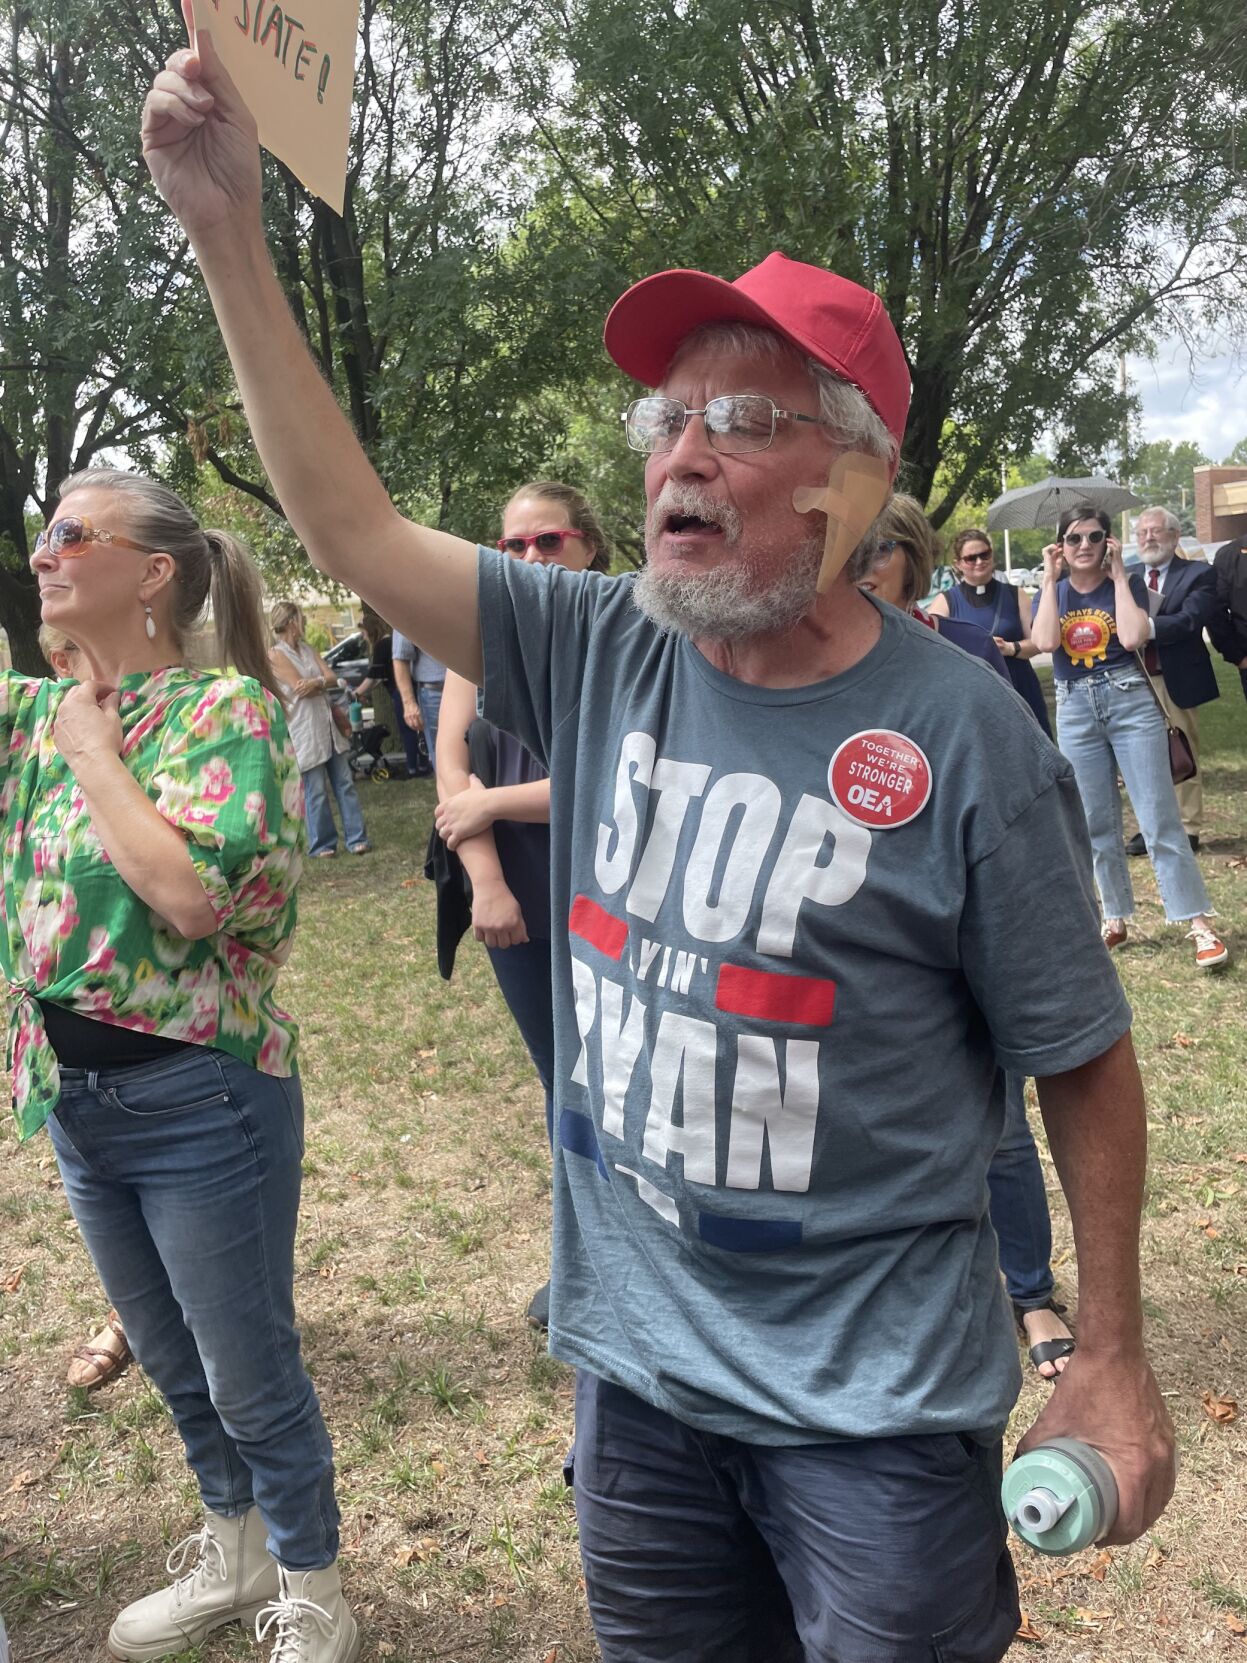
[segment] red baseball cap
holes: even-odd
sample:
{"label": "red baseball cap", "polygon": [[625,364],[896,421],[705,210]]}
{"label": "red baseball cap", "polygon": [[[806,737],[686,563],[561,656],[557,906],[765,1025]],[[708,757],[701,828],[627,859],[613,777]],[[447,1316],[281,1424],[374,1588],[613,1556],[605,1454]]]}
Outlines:
{"label": "red baseball cap", "polygon": [[859,388],[899,444],[903,436],[912,386],[902,344],[878,295],[825,269],[795,261],[776,251],[733,282],[697,270],[677,269],[659,273],[634,284],[612,307],[603,334],[608,353],[623,371],[646,386],[659,385],[684,338],[699,326],[718,322],[738,322],[770,329],[841,378]]}

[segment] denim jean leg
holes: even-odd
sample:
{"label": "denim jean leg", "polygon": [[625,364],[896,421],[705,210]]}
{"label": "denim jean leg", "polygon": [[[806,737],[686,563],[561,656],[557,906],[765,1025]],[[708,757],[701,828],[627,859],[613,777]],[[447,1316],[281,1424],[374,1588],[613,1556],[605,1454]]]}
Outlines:
{"label": "denim jean leg", "polygon": [[1166,727],[1140,675],[1124,675],[1108,685],[1110,739],[1156,875],[1168,921],[1182,922],[1210,911],[1210,900],[1183,825],[1170,770]]}
{"label": "denim jean leg", "polygon": [[96,1164],[130,1186],[201,1361],[213,1408],[251,1476],[252,1493],[268,1528],[270,1552],[291,1570],[317,1569],[332,1563],[339,1546],[331,1444],[312,1385],[302,1365],[293,1305],[293,1255],[301,1177],[303,1107],[298,1081],[269,1077],[220,1052],[194,1047],[171,1061],[101,1073],[90,1117],[79,1113],[72,1131],[75,1141],[88,1138],[98,1153]]}
{"label": "denim jean leg", "polygon": [[1026,1113],[1024,1076],[1005,1071],[1005,1119],[1001,1138],[989,1168],[990,1218],[999,1242],[1000,1263],[1010,1301],[1026,1310],[1044,1307],[1052,1296],[1054,1283],[1050,1265],[1052,1248],[1051,1223],[1042,1167]]}
{"label": "denim jean leg", "polygon": [[554,1106],[553,1091],[555,1072],[551,954],[549,940],[532,940],[512,947],[487,949],[500,989],[527,1048],[544,1090],[548,1139],[553,1147]]}
{"label": "denim jean leg", "polygon": [[[136,1359],[168,1403],[206,1508],[225,1518],[245,1512],[254,1502],[251,1473],[214,1408],[200,1355],[171,1287],[162,1259],[145,1221],[136,1190],[97,1168],[89,1128],[95,1093],[87,1094],[72,1083],[82,1071],[64,1077],[60,1105],[47,1124],[69,1204],[110,1303],[117,1311]],[[80,1151],[72,1134],[84,1145]]]}
{"label": "denim jean leg", "polygon": [[309,855],[318,855],[335,851],[337,844],[337,832],[332,813],[326,765],[322,764],[302,772]]}
{"label": "denim jean leg", "polygon": [[436,741],[443,691],[442,683],[434,683],[418,687],[417,699],[424,721],[424,729],[427,748],[431,764],[436,765]]}
{"label": "denim jean leg", "polygon": [[350,768],[348,752],[336,752],[326,766],[328,774],[337,802],[343,829],[343,839],[349,850],[368,842],[361,805]]}
{"label": "denim jean leg", "polygon": [[1091,840],[1094,876],[1105,918],[1127,918],[1133,915],[1134,903],[1124,846],[1121,806],[1116,780],[1117,764],[1098,697],[1101,684],[1084,681],[1064,684],[1064,694],[1058,689],[1057,714],[1058,747],[1072,765]]}
{"label": "denim jean leg", "polygon": [[391,698],[391,707],[398,737],[402,746],[409,775],[415,777],[420,765],[420,758],[417,731],[409,726],[404,715],[401,700],[396,691]]}

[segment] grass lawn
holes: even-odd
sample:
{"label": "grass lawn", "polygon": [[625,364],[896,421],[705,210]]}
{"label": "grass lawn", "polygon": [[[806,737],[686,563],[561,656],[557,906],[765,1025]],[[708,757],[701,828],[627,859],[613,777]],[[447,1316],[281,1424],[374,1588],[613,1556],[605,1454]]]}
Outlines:
{"label": "grass lawn", "polygon": [[[432,889],[419,874],[433,801],[429,783],[390,782],[362,788],[375,855],[309,864],[296,947],[282,991],[303,1025],[308,1134],[297,1290],[307,1355],[338,1449],[346,1579],[368,1641],[362,1656],[404,1663],[587,1663],[595,1654],[580,1586],[574,1515],[560,1472],[571,1429],[570,1376],[522,1321],[528,1299],[547,1273],[549,1166],[540,1093],[481,950],[467,944],[453,984],[435,974]],[[1149,864],[1131,862],[1141,905],[1119,968],[1133,1003],[1152,1132],[1152,1172],[1142,1244],[1151,1351],[1179,1433],[1182,1467],[1176,1498],[1148,1540],[1064,1563],[1016,1552],[1030,1634],[1009,1654],[1068,1663],[1247,1658],[1247,1415],[1243,1366],[1247,1348],[1247,1047],[1243,1012],[1247,967],[1247,716],[1236,674],[1225,670],[1222,701],[1204,713],[1207,818],[1201,862],[1238,959],[1225,975],[1197,977],[1180,930],[1164,927]],[[20,1147],[11,1132],[0,1144],[0,1603],[20,1662],[96,1663],[117,1606],[160,1583],[167,1549],[197,1523],[196,1495],[165,1407],[136,1370],[92,1397],[65,1388],[67,1353],[103,1318],[104,1301],[65,1204],[46,1137]],[[1049,1167],[1061,1289],[1076,1302],[1076,1273],[1056,1178]],[[254,1642],[235,1628],[218,1633],[186,1663],[255,1657]],[[1047,1389],[1029,1380],[1010,1437],[1032,1419]]]}

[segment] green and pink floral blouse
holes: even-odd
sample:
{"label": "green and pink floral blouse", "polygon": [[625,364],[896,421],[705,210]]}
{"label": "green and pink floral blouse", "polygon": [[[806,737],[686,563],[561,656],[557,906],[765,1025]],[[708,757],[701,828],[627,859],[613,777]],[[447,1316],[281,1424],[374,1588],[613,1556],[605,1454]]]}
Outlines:
{"label": "green and pink floral blouse", "polygon": [[280,704],[254,679],[171,668],[123,677],[119,688],[124,761],[166,819],[180,830],[218,920],[218,933],[192,942],[165,924],[118,875],[99,841],[76,780],[54,744],[53,727],[60,701],[73,684],[0,673],[0,834],[3,838],[0,895],[0,959],[10,998],[8,1056],[18,1128],[25,1139],[42,1127],[60,1094],[58,1064],[44,1030],[39,1000],[60,1004],[84,1017],[178,1040],[220,1048],[268,1075],[289,1076],[295,1070],[296,1024],[273,1002],[277,970],[288,955],[296,918],[295,892],[304,842],[301,782]]}

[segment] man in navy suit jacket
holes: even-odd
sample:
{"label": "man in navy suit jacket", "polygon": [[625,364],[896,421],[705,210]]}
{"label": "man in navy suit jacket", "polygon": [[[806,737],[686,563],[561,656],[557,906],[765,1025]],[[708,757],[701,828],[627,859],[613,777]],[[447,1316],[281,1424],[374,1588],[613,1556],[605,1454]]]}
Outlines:
{"label": "man in navy suit jacket", "polygon": [[[1144,659],[1171,724],[1185,733],[1197,763],[1199,758],[1198,706],[1219,696],[1219,688],[1203,632],[1214,620],[1217,607],[1216,579],[1212,568],[1203,562],[1187,560],[1177,552],[1181,522],[1164,507],[1150,507],[1138,516],[1135,528],[1149,593],[1152,639],[1144,649]],[[1194,850],[1199,848],[1202,807],[1202,769],[1193,779],[1176,787],[1183,824]],[[1126,843],[1130,854],[1143,855],[1146,849],[1140,833]]]}

